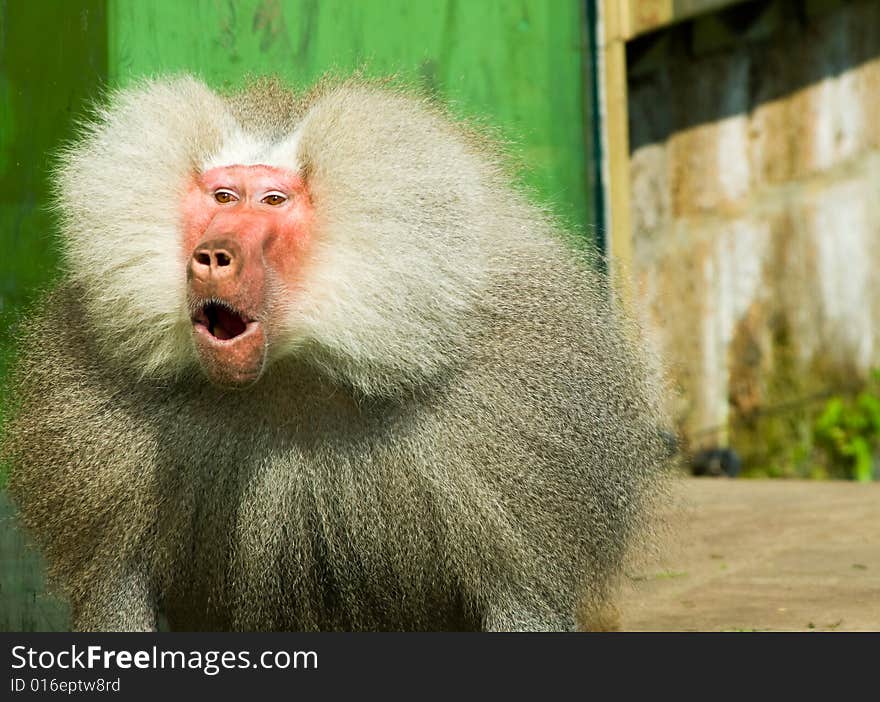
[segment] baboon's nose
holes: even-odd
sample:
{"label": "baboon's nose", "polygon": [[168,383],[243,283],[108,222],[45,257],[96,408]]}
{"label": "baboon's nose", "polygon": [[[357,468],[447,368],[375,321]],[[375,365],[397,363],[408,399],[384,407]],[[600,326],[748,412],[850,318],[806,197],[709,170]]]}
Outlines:
{"label": "baboon's nose", "polygon": [[190,272],[193,277],[204,282],[218,282],[236,277],[241,267],[242,257],[239,247],[232,241],[228,239],[204,241],[196,247],[190,261]]}

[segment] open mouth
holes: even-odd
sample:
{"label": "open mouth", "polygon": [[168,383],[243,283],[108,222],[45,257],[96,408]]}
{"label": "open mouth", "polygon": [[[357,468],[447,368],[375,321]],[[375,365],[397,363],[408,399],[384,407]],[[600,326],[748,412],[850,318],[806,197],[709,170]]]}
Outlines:
{"label": "open mouth", "polygon": [[231,340],[243,334],[251,321],[229,305],[219,301],[209,301],[200,308],[193,318],[194,324],[203,326],[212,337],[219,340]]}

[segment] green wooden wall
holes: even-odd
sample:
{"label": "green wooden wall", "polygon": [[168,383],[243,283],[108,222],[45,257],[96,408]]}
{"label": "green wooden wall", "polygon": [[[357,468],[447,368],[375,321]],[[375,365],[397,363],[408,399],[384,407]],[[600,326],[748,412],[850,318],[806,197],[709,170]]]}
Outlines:
{"label": "green wooden wall", "polygon": [[[591,239],[595,221],[593,73],[585,20],[587,0],[105,0],[0,0],[0,381],[13,353],[11,331],[22,310],[52,279],[58,264],[51,200],[51,165],[58,148],[75,133],[75,122],[106,85],[124,85],[140,76],[192,71],[218,88],[237,86],[248,76],[276,74],[302,87],[329,71],[346,73],[359,69],[368,75],[397,74],[450,102],[454,110],[495,130],[524,167],[524,183],[564,221]],[[23,549],[20,536],[12,534],[12,510],[0,500],[0,628],[62,628],[65,611],[41,595],[41,562]]]}
{"label": "green wooden wall", "polygon": [[51,277],[57,264],[53,218],[49,209],[52,154],[72,135],[75,117],[83,113],[89,100],[97,96],[108,72],[106,1],[100,0],[58,2],[13,0],[0,3],[0,378],[8,361],[10,325],[21,309]]}

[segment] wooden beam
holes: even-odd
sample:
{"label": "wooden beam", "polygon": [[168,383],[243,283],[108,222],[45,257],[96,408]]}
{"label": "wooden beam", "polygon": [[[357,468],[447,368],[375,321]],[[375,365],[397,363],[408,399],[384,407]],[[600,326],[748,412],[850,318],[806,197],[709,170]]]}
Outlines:
{"label": "wooden beam", "polygon": [[628,39],[692,17],[704,13],[721,9],[744,1],[745,0],[620,0],[617,4],[625,7],[626,19],[626,29],[625,38]]}
{"label": "wooden beam", "polygon": [[629,17],[627,2],[619,0],[602,0],[598,31],[601,85],[603,149],[603,181],[605,185],[605,207],[606,249],[610,270],[616,286],[625,299],[630,297],[631,282],[629,278],[632,261],[632,234],[630,204],[630,184],[627,89],[626,45]]}

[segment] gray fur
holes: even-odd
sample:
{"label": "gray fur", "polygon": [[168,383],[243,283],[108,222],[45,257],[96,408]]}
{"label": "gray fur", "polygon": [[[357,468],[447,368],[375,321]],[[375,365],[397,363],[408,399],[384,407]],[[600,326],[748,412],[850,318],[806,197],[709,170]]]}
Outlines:
{"label": "gray fur", "polygon": [[[152,630],[159,610],[177,630],[422,630],[427,629],[568,630],[602,616],[631,545],[651,536],[650,513],[665,460],[658,384],[630,325],[610,303],[606,284],[567,244],[550,220],[509,187],[492,154],[440,112],[398,92],[348,82],[299,99],[273,85],[232,99],[229,115],[259,137],[330,115],[303,135],[303,170],[312,181],[319,213],[351,212],[346,177],[382,178],[369,207],[391,200],[409,209],[374,215],[395,218],[364,275],[360,292],[375,309],[347,319],[352,334],[322,333],[321,318],[294,327],[303,340],[285,347],[254,386],[233,392],[209,385],[177,346],[161,358],[175,368],[162,370],[110,349],[112,310],[92,311],[102,298],[93,271],[71,271],[25,323],[21,359],[10,385],[13,411],[1,449],[12,470],[10,489],[25,522],[46,552],[54,580],[73,605],[75,628],[87,630]],[[69,158],[73,163],[103,135],[100,123]],[[424,250],[415,271],[394,264]],[[456,169],[420,179],[418,169]],[[146,353],[142,344],[132,342],[126,354]],[[66,238],[77,218],[67,213]],[[387,256],[387,279],[376,273]],[[102,202],[111,229],[113,207]],[[319,180],[340,173],[334,185]]]}

